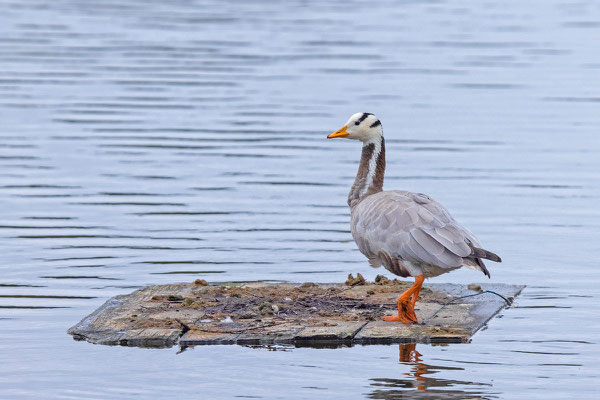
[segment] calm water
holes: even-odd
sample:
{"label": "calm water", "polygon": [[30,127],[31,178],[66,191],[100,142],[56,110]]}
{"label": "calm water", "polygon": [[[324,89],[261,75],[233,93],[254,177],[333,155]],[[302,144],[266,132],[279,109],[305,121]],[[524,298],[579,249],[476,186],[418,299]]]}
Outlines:
{"label": "calm water", "polygon": [[[68,1],[0,1],[0,356],[0,399],[212,398],[364,398],[531,399],[598,398],[599,360],[600,149],[600,4],[592,1],[462,1],[330,2]],[[371,270],[351,239],[346,195],[358,164],[360,144],[348,141],[327,141],[324,136],[342,125],[351,113],[372,111],[382,120],[388,146],[387,188],[425,192],[442,202],[492,250],[503,256],[503,264],[491,265],[492,281],[529,285],[516,304],[466,345],[401,347],[372,346],[337,349],[257,349],[234,346],[197,347],[184,352],[98,346],[74,341],[64,331],[109,298],[149,284],[189,281],[267,280],[339,282],[350,272],[360,272],[370,279],[383,270]],[[438,282],[481,283],[484,275],[466,269],[434,279]]]}

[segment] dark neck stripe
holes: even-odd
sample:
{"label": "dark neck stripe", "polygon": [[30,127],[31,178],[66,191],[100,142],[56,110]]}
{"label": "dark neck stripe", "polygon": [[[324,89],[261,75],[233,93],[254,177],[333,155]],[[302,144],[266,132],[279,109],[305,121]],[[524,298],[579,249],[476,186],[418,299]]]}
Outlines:
{"label": "dark neck stripe", "polygon": [[369,115],[374,115],[371,113],[363,113],[362,115],[357,122],[358,122],[358,124],[362,123]]}
{"label": "dark neck stripe", "polygon": [[382,123],[378,120],[376,121],[372,124],[371,123],[370,128],[374,128],[374,127],[382,125],[380,124]]}

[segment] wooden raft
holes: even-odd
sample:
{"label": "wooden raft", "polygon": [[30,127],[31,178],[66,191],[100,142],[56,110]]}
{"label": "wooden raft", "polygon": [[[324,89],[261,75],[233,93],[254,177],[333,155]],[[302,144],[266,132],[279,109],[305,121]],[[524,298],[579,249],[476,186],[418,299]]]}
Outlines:
{"label": "wooden raft", "polygon": [[210,284],[203,280],[187,283],[150,286],[127,295],[115,296],[68,331],[76,339],[99,344],[147,347],[161,347],[218,344],[234,344],[253,345],[286,344],[316,347],[335,347],[345,345],[417,342],[428,343],[450,343],[465,342],[491,318],[508,304],[503,299],[490,293],[458,300],[442,307],[452,299],[486,290],[493,290],[511,300],[520,293],[524,286],[497,284],[458,285],[454,284],[434,284],[424,286],[415,310],[419,320],[419,324],[407,325],[379,320],[381,316],[395,314],[397,296],[409,287],[410,283],[378,276],[375,282],[369,283],[360,277],[347,280],[346,284],[284,283],[232,283]]}

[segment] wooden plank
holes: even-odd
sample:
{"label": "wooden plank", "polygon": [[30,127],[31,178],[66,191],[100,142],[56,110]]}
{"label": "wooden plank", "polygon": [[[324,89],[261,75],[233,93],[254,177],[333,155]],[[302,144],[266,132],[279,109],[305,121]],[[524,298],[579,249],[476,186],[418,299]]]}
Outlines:
{"label": "wooden plank", "polygon": [[326,321],[320,325],[307,326],[298,332],[294,338],[294,342],[344,342],[351,341],[366,323],[363,321],[352,322],[342,321]]}
{"label": "wooden plank", "polygon": [[391,324],[385,321],[371,321],[355,336],[355,342],[363,344],[378,344],[401,343],[419,342],[430,343],[457,343],[466,342],[471,335],[471,332],[455,327],[440,327],[425,325],[415,325]]}
{"label": "wooden plank", "polygon": [[220,344],[232,344],[236,343],[239,333],[229,333],[206,331],[198,330],[194,329],[184,333],[179,340],[179,344],[184,346],[197,345]]}

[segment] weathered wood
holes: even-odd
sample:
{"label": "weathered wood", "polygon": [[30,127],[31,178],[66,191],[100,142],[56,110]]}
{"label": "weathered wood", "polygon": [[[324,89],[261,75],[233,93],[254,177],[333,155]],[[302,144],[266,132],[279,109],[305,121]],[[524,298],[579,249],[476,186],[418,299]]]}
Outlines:
{"label": "weathered wood", "polygon": [[366,283],[361,278],[347,281],[355,286],[338,284],[246,283],[229,283],[208,285],[204,280],[189,284],[177,284],[150,286],[127,295],[115,296],[68,331],[76,339],[100,344],[148,347],[169,347],[178,344],[182,346],[209,344],[292,344],[298,346],[332,346],[362,344],[415,342],[465,342],[491,318],[507,305],[504,300],[492,294],[470,297],[442,306],[453,299],[475,293],[479,290],[492,290],[511,298],[519,294],[523,286],[496,284],[466,285],[436,284],[424,286],[416,306],[419,323],[411,325],[381,321],[380,316],[396,313],[396,297],[410,285],[406,282],[378,278],[375,283]]}

